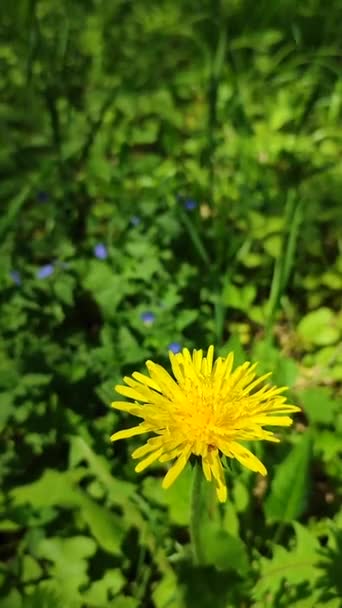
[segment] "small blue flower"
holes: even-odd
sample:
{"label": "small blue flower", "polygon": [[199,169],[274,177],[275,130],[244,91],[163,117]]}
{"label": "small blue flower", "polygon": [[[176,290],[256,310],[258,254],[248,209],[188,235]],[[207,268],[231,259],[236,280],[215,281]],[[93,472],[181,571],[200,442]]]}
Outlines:
{"label": "small blue flower", "polygon": [[133,226],[138,226],[141,222],[141,218],[139,216],[135,215],[131,217],[130,222]]}
{"label": "small blue flower", "polygon": [[106,246],[102,243],[98,243],[94,248],[94,255],[99,259],[105,260],[108,256],[108,254]]}
{"label": "small blue flower", "polygon": [[52,264],[47,264],[45,265],[44,265],[38,270],[36,275],[38,279],[43,279],[47,278],[53,274],[54,272],[54,265]]}
{"label": "small blue flower", "polygon": [[198,205],[197,201],[196,201],[192,199],[188,199],[184,201],[184,206],[186,209],[190,211],[194,210],[197,206]]}
{"label": "small blue flower", "polygon": [[175,354],[181,352],[182,348],[180,343],[176,342],[173,342],[168,345],[168,350]]}
{"label": "small blue flower", "polygon": [[45,191],[38,191],[36,197],[38,202],[43,204],[47,202],[48,202],[49,198],[49,193]]}
{"label": "small blue flower", "polygon": [[148,326],[152,325],[155,320],[155,316],[153,312],[149,311],[148,311],[141,313],[140,317],[143,323]]}
{"label": "small blue flower", "polygon": [[13,270],[9,272],[10,277],[17,286],[21,285],[21,277],[20,272],[16,270]]}

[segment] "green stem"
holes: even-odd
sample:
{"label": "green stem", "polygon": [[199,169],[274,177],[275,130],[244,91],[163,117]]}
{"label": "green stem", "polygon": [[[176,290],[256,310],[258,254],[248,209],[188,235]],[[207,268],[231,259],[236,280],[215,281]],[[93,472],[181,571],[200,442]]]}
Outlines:
{"label": "green stem", "polygon": [[199,463],[197,461],[194,466],[190,508],[190,532],[194,565],[200,565],[203,561],[203,553],[201,543],[200,531],[201,509],[201,483],[203,474]]}

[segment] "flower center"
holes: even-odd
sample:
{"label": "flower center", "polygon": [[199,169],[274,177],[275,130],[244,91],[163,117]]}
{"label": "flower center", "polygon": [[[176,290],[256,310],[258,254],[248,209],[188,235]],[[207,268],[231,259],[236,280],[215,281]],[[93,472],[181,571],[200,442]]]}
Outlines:
{"label": "flower center", "polygon": [[214,402],[214,398],[211,384],[207,383],[203,386],[191,386],[184,393],[184,398],[180,404],[177,417],[177,423],[178,430],[186,440],[192,444],[192,452],[197,455],[205,455],[210,445],[215,445],[215,426],[216,420]]}

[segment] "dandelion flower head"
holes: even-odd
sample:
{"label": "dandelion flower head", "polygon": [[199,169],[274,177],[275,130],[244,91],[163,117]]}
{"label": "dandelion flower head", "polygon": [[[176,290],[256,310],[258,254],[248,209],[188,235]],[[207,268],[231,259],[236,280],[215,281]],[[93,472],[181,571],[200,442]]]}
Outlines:
{"label": "dandelion flower head", "polygon": [[235,459],[249,469],[262,475],[267,475],[265,466],[241,441],[267,440],[273,442],[280,441],[272,431],[264,429],[264,425],[286,427],[293,424],[289,414],[299,411],[298,407],[286,403],[286,398],[282,394],[287,387],[276,388],[264,382],[271,374],[267,374],[257,377],[255,372],[256,364],[246,362],[232,370],[234,357],[231,352],[226,358],[218,357],[214,363],[214,347],[210,346],[205,357],[202,350],[194,350],[192,354],[185,348],[179,353],[169,353],[172,370],[174,378],[161,366],[151,361],[145,363],[150,376],[137,372],[124,379],[125,385],[115,386],[118,393],[132,400],[131,402],[115,401],[111,406],[143,419],[139,425],[116,432],[111,437],[112,441],[147,433],[155,434],[146,443],[132,452],[132,459],[140,459],[135,469],[138,473],[156,461],[163,463],[174,461],[162,481],[163,488],[169,488],[186,465],[191,455],[200,458],[205,478],[215,484],[217,496],[221,503],[227,500],[227,490],[221,456]]}

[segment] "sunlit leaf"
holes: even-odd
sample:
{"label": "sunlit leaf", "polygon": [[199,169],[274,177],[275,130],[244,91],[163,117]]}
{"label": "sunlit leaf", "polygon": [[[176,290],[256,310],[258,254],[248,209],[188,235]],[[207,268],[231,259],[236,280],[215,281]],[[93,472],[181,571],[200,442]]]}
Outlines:
{"label": "sunlit leaf", "polygon": [[266,499],[265,506],[265,512],[268,520],[273,521],[291,522],[300,516],[305,510],[310,489],[309,484],[309,471],[312,449],[312,439],[310,433],[306,432],[301,438],[298,444],[293,448],[285,459],[277,466],[274,478],[271,483],[271,487],[270,492]]}

